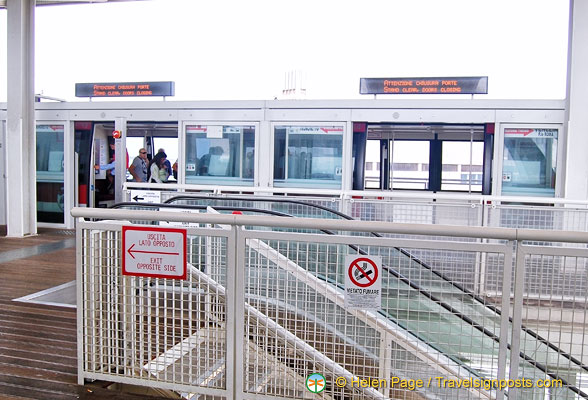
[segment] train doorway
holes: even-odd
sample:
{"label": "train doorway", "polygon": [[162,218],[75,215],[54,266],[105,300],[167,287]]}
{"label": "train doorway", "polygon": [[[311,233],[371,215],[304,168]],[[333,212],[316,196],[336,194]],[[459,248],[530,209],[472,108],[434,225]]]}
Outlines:
{"label": "train doorway", "polygon": [[493,147],[493,129],[489,129],[488,124],[472,125],[440,125],[367,124],[366,131],[363,189],[395,190],[444,191],[491,194],[491,171]]}
{"label": "train doorway", "polygon": [[[166,182],[177,182],[177,176],[172,168],[179,156],[179,148],[178,125],[177,121],[127,121],[124,145],[126,162],[124,168],[126,181],[133,181],[132,175],[128,172],[128,168],[139,154],[139,149],[146,149],[149,163],[161,149],[166,153],[170,171]],[[114,121],[94,124],[94,173],[90,175],[94,182],[94,191],[91,202],[92,207],[109,207],[115,203],[114,167],[115,157],[115,140],[112,135],[115,128]]]}

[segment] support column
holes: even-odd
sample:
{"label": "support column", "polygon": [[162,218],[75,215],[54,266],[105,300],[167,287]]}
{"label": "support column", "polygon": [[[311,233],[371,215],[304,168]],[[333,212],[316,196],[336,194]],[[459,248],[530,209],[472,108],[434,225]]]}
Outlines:
{"label": "support column", "polygon": [[8,57],[7,76],[7,118],[6,139],[7,227],[7,236],[20,237],[36,234],[36,157],[34,101],[34,24],[35,0],[7,0],[7,53]]}
{"label": "support column", "polygon": [[588,23],[588,1],[582,0],[570,0],[570,28],[568,54],[568,69],[566,103],[566,142],[565,198],[583,200],[588,199],[588,112],[588,59]]}

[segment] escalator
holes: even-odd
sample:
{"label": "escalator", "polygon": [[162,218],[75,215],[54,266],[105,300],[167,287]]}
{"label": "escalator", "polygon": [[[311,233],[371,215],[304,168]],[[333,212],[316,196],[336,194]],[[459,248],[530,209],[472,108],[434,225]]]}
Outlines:
{"label": "escalator", "polygon": [[[396,343],[413,340],[425,346],[425,353],[447,358],[444,362],[456,366],[452,376],[461,378],[468,376],[481,379],[495,379],[499,347],[500,310],[435,271],[425,263],[413,257],[406,250],[394,248],[385,253],[377,254],[383,256],[382,309],[379,316],[392,323],[389,328],[393,331],[397,326],[405,337],[396,331],[397,337]],[[549,394],[555,399],[588,398],[576,385],[576,378],[588,370],[582,363],[528,329],[521,330],[520,377],[543,377],[562,381],[564,387],[550,390]],[[212,207],[218,212],[230,212],[237,211],[247,214],[262,214],[307,216],[352,219],[326,207],[288,199],[251,199],[205,196],[201,197],[183,196],[169,199],[166,205],[140,205],[146,208],[154,207],[201,209]],[[303,261],[297,254],[307,253],[307,249],[301,243],[285,245],[268,241],[264,243],[256,242],[249,247],[257,247],[256,254],[272,254],[273,259],[282,257],[284,269],[290,268],[289,275],[295,274],[297,269],[313,273],[318,280],[314,284],[339,288],[339,294],[343,293],[343,277],[324,274],[312,265],[319,265],[321,260]],[[332,245],[322,253],[331,254],[373,254],[374,249],[365,249],[361,246]],[[263,311],[271,313],[276,306],[267,300],[272,297],[258,291],[256,296],[248,296],[247,301]],[[522,388],[519,392],[519,398],[538,398],[536,392]],[[336,337],[344,337],[345,328],[334,323],[330,326],[336,331]],[[285,279],[277,268],[271,272],[276,280]],[[297,309],[295,300],[290,306],[291,311]],[[495,393],[487,390],[488,397],[493,397]],[[401,371],[394,371],[395,376],[401,376]],[[406,345],[400,351],[409,352]],[[361,344],[356,342],[355,347],[362,348]]]}

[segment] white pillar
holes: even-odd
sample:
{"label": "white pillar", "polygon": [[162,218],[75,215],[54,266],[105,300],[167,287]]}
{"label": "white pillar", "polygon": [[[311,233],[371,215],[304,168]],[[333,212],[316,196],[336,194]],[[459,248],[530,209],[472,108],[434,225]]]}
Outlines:
{"label": "white pillar", "polygon": [[567,133],[565,187],[565,198],[584,200],[588,199],[588,74],[588,23],[588,0],[570,0],[570,25],[566,106]]}
{"label": "white pillar", "polygon": [[19,237],[36,234],[36,156],[34,102],[34,22],[35,0],[7,0],[7,48],[8,52],[7,81],[7,118],[6,137],[7,229],[7,236]]}
{"label": "white pillar", "polygon": [[127,165],[126,138],[126,118],[117,117],[115,120],[115,130],[121,132],[121,136],[119,139],[115,139],[115,161],[116,159],[115,168],[115,203],[119,203],[124,201],[123,192],[123,187],[126,180]]}

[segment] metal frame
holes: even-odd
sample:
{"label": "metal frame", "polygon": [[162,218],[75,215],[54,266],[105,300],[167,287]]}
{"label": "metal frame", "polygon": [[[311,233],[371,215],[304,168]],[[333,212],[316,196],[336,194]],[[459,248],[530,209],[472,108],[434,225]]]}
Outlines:
{"label": "metal frame", "polygon": [[[324,356],[279,325],[268,316],[248,304],[244,285],[246,265],[244,254],[246,247],[262,253],[299,282],[313,288],[339,307],[344,301],[342,294],[325,282],[320,280],[268,246],[264,241],[270,240],[362,246],[377,246],[426,249],[446,249],[450,251],[503,254],[503,271],[498,362],[497,378],[518,377],[519,353],[522,329],[523,274],[526,254],[546,254],[559,256],[588,258],[588,249],[521,245],[521,241],[555,241],[573,243],[588,243],[588,232],[541,231],[518,229],[418,225],[377,222],[216,214],[196,214],[161,211],[119,210],[76,208],[71,213],[77,217],[108,218],[118,220],[178,221],[196,224],[211,224],[222,229],[188,228],[190,234],[227,238],[227,289],[219,288],[226,299],[227,376],[233,376],[233,381],[227,381],[225,389],[198,389],[201,394],[232,396],[239,399],[270,398],[274,396],[248,394],[238,371],[243,370],[245,349],[249,346],[240,329],[244,324],[246,315],[264,325],[265,329],[306,354],[314,354],[313,359],[336,376],[353,377],[341,366]],[[390,355],[390,346],[399,344],[415,356],[440,372],[459,379],[468,378],[468,373],[443,355],[404,335],[391,323],[368,311],[352,311],[350,315],[363,321],[381,333],[380,351],[383,356]],[[499,243],[380,238],[352,236],[331,236],[303,233],[271,232],[240,229],[245,225],[273,227],[325,229],[340,231],[376,231],[396,234],[495,239],[504,241]],[[81,230],[88,228],[97,232],[103,229],[119,231],[123,221],[87,222],[79,220],[77,236],[77,263],[81,264],[83,253]],[[79,354],[78,362],[80,383],[86,378],[97,378],[137,384],[141,384],[141,379],[83,372],[83,353]],[[84,313],[83,307],[78,307],[78,351],[83,352]],[[168,389],[193,391],[194,387],[188,385],[149,381],[148,385]],[[489,398],[504,398],[504,391],[479,392],[472,389],[471,396],[484,395]],[[511,291],[512,259],[514,243],[519,243],[514,273],[514,290]],[[369,398],[380,398],[388,393],[367,390],[361,395]],[[394,372],[384,363],[380,362],[382,376]],[[572,366],[577,367],[577,362],[558,350],[559,357],[567,358]],[[516,398],[517,390],[510,389],[508,394],[509,398]],[[78,285],[78,304],[82,304],[82,291]],[[510,369],[506,365],[510,351]],[[579,396],[588,397],[585,393],[578,391]],[[588,372],[588,367],[579,365]],[[513,329],[509,333],[510,322]]]}
{"label": "metal frame", "polygon": [[[102,222],[87,222],[80,219],[77,221],[76,232],[77,288],[77,313],[78,379],[78,384],[83,384],[85,379],[99,379],[127,384],[144,385],[146,381],[128,374],[120,375],[105,373],[87,372],[84,367],[84,353],[86,327],[85,320],[87,318],[83,293],[84,272],[82,268],[83,262],[83,250],[88,247],[82,244],[82,240],[87,242],[90,238],[84,238],[81,232],[85,229],[95,232],[121,232],[123,223],[118,221]],[[228,283],[233,287],[237,286],[234,276],[230,276],[235,267],[230,265],[235,262],[235,257],[230,257],[234,252],[235,244],[230,245],[235,239],[233,234],[218,229],[202,228],[195,228],[189,227],[187,231],[189,235],[202,235],[227,238],[227,249],[229,253],[227,270],[228,276]],[[235,291],[229,290],[222,294],[227,297],[225,302],[227,323],[226,334],[226,341],[227,347],[226,351],[227,361],[235,358],[234,352],[235,314]],[[156,379],[148,381],[149,386],[173,390],[192,392],[195,387],[190,385],[164,382]],[[226,389],[199,388],[199,393],[228,397],[233,391],[234,382],[227,380]],[[235,364],[226,361],[227,376],[235,376]],[[127,329],[133,330],[133,322],[120,323],[131,327]],[[133,293],[126,293],[125,297],[133,298]],[[134,279],[132,276],[125,278],[130,281]],[[119,338],[121,342],[125,338]],[[91,302],[96,300],[85,300]]]}
{"label": "metal frame", "polygon": [[[434,349],[424,347],[398,330],[394,324],[369,311],[351,311],[350,313],[368,325],[381,332],[383,336],[387,338],[384,342],[386,346],[392,338],[407,350],[413,352],[415,356],[426,362],[438,367],[440,373],[448,373],[456,379],[466,380],[473,376],[462,370],[443,354],[438,352]],[[260,251],[271,252],[271,258],[280,268],[284,268],[290,274],[296,276],[299,281],[305,283],[314,288],[320,288],[322,293],[334,303],[340,305],[345,304],[344,295],[336,291],[334,287],[320,280],[280,254],[261,241],[276,239],[276,232],[245,231],[241,236],[253,247],[251,242],[260,247]],[[280,239],[295,241],[314,241],[321,243],[374,246],[382,245],[398,248],[410,248],[415,245],[414,241],[405,239],[376,238],[370,237],[343,236],[328,236],[312,234],[292,233],[284,233],[279,235]],[[510,241],[506,244],[478,244],[450,242],[427,241],[419,240],[417,245],[421,249],[442,249],[476,251],[508,254]],[[501,331],[503,335],[500,348],[501,365],[506,365],[506,353],[508,325],[508,312],[502,314],[501,323]],[[490,398],[494,397],[488,392],[482,392],[471,390],[473,394]],[[504,366],[499,372],[498,379],[505,379]],[[505,280],[505,286],[510,287],[510,280]],[[505,270],[505,276],[510,276],[510,270]],[[509,265],[507,256],[505,263],[505,268]]]}
{"label": "metal frame", "polygon": [[[63,174],[64,202],[64,221],[62,224],[39,222],[37,220],[37,226],[42,227],[58,227],[70,229],[74,227],[74,221],[68,211],[72,209],[75,203],[74,194],[76,190],[74,186],[74,138],[73,121],[55,120],[35,120],[35,143],[37,137],[36,130],[39,125],[56,125],[63,126],[64,131],[63,154],[64,169]],[[38,181],[35,178],[35,188]],[[35,204],[35,211],[37,206]]]}

